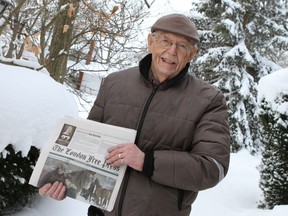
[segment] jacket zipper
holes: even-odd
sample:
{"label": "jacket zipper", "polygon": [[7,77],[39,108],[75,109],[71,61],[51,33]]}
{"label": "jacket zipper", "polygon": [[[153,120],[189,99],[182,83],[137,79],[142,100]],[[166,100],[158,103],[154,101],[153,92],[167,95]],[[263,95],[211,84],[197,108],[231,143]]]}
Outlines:
{"label": "jacket zipper", "polygon": [[[153,89],[149,96],[149,97],[146,102],[142,113],[140,117],[140,120],[137,127],[137,132],[135,140],[135,144],[138,145],[139,138],[147,112],[153,98],[156,93],[157,89],[158,89],[159,85],[154,85],[152,82]],[[127,167],[126,174],[124,178],[123,187],[120,198],[118,208],[118,216],[122,216],[122,210],[125,194],[127,187],[131,171],[131,167]]]}

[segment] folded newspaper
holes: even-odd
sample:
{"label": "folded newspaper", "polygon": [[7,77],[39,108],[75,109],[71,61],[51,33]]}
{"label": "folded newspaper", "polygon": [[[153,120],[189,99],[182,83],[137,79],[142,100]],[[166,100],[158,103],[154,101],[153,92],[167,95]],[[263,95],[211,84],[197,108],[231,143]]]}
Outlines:
{"label": "folded newspaper", "polygon": [[61,181],[67,186],[66,196],[78,200],[82,201],[108,211],[112,211],[127,166],[123,165],[116,167],[110,165],[105,162],[105,157],[108,148],[121,143],[134,143],[136,132],[135,130],[124,128],[80,118],[66,116],[59,120],[54,128],[46,143],[41,150],[41,153],[35,167],[29,182],[32,186],[41,187],[47,183],[52,183],[56,181]]}

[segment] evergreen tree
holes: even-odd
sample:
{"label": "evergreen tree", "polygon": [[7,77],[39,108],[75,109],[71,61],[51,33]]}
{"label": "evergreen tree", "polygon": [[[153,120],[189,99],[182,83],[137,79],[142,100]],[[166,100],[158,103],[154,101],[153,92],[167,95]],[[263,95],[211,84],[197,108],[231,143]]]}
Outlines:
{"label": "evergreen tree", "polygon": [[[258,152],[260,145],[260,136],[261,132],[258,127],[260,120],[257,111],[258,108],[256,100],[257,92],[256,86],[259,79],[263,76],[272,72],[280,67],[268,60],[263,50],[275,35],[266,34],[267,26],[262,25],[269,21],[270,23],[277,22],[280,16],[274,22],[272,15],[274,10],[267,7],[268,2],[278,8],[278,3],[267,1],[246,0],[236,1],[214,0],[206,0],[195,4],[195,10],[202,15],[192,17],[198,27],[201,39],[198,56],[194,61],[193,73],[217,87],[223,91],[227,100],[228,111],[232,142],[232,151],[236,152],[243,148],[247,148],[252,153]],[[266,8],[265,13],[259,8]],[[274,46],[280,47],[276,43]],[[279,26],[274,27],[279,29]]]}
{"label": "evergreen tree", "polygon": [[[280,64],[284,53],[287,52],[288,40],[288,23],[287,19],[288,13],[288,5],[286,0],[265,0],[263,1],[247,0],[242,1],[246,12],[244,18],[244,27],[246,34],[246,43],[248,47],[256,50],[263,56],[267,57],[278,64]],[[260,73],[258,79],[267,74]]]}
{"label": "evergreen tree", "polygon": [[[259,165],[261,178],[260,179],[260,187],[262,190],[264,195],[264,199],[261,203],[260,207],[267,208],[272,208],[276,205],[288,205],[288,193],[287,195],[288,187],[288,108],[288,88],[286,85],[286,90],[282,88],[280,90],[277,94],[271,94],[269,91],[269,97],[264,95],[260,95],[260,116],[263,122],[263,127],[264,127],[262,139],[264,146],[264,150],[262,153],[262,159],[260,167]],[[287,74],[288,70],[286,69],[264,77],[263,81],[259,87],[261,89],[272,89],[273,93],[281,83],[281,74]],[[279,83],[271,82],[270,75],[278,75]],[[266,83],[272,83],[268,86]],[[271,95],[275,95],[272,99]]]}

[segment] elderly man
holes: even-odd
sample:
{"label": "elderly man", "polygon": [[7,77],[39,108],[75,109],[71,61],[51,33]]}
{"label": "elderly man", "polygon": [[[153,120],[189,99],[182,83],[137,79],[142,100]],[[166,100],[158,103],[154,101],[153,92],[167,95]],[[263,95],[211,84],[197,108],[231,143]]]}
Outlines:
{"label": "elderly man", "polygon": [[[172,14],[159,18],[154,24],[148,37],[148,49],[150,53],[140,61],[139,66],[108,75],[103,82],[96,100],[89,114],[89,119],[114,125],[130,128],[137,130],[135,143],[126,143],[110,148],[106,157],[106,162],[117,167],[125,163],[128,167],[113,210],[109,212],[102,212],[94,206],[89,208],[88,215],[123,216],[186,216],[190,215],[191,207],[199,191],[215,186],[227,173],[229,163],[230,145],[226,103],[222,93],[208,84],[188,74],[189,63],[197,51],[196,44],[200,41],[194,23],[181,14]],[[57,183],[42,187],[39,192],[57,199],[63,199],[65,195],[65,185]]]}

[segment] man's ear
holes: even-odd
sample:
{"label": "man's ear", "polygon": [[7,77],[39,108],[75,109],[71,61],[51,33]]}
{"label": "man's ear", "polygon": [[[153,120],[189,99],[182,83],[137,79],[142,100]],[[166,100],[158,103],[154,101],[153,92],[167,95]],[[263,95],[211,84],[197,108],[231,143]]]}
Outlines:
{"label": "man's ear", "polygon": [[148,44],[148,52],[151,53],[152,52],[153,44],[153,35],[150,33],[149,33],[147,38]]}
{"label": "man's ear", "polygon": [[198,48],[196,47],[192,47],[190,53],[188,57],[188,62],[192,62],[191,61],[194,57],[196,54],[198,50]]}

